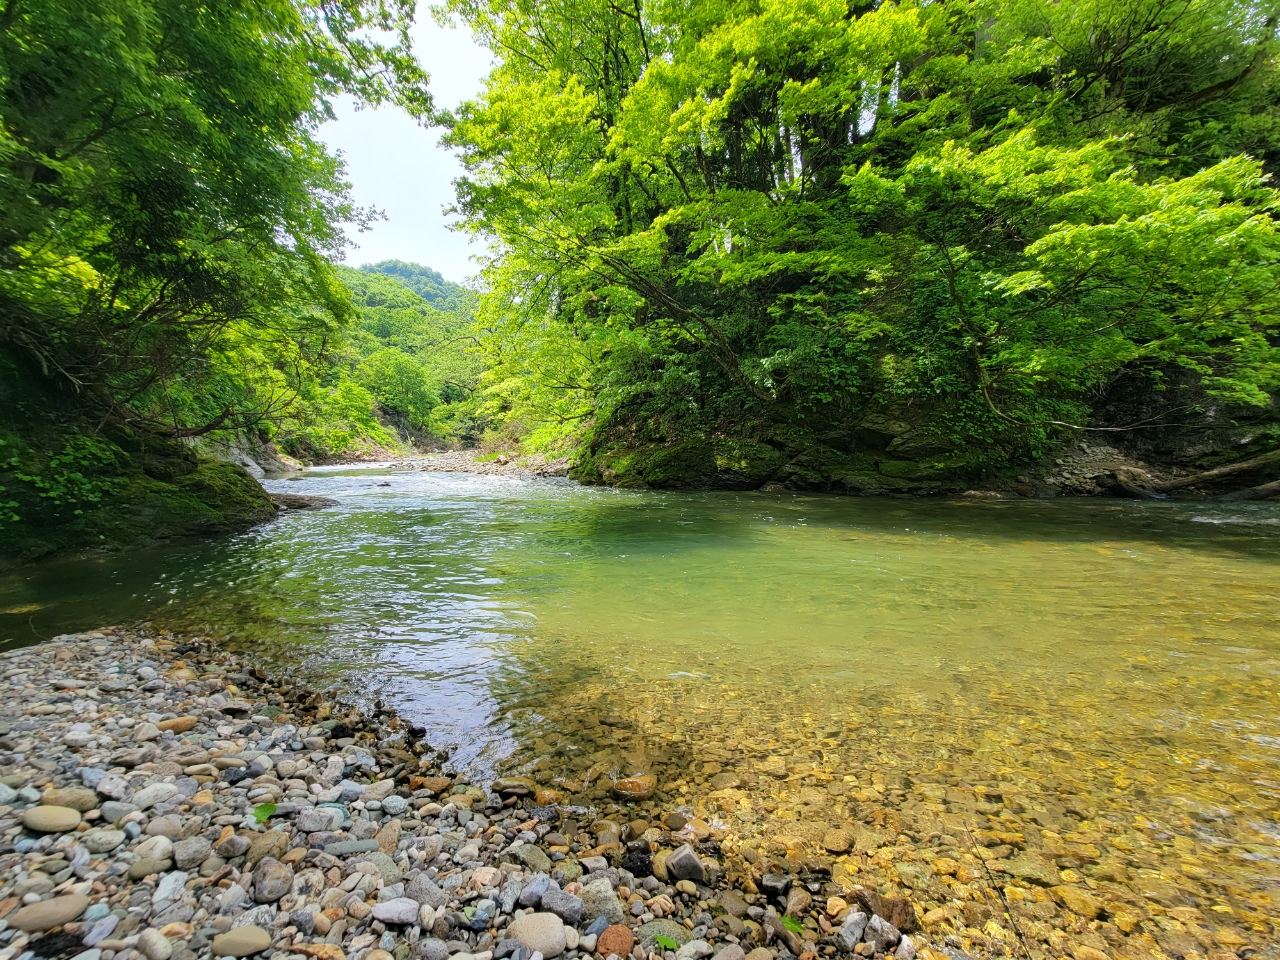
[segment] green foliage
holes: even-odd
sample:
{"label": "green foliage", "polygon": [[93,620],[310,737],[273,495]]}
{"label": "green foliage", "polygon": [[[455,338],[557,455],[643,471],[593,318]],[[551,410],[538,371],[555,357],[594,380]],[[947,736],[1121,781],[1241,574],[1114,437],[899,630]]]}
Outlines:
{"label": "green foliage", "polygon": [[789,915],[784,915],[781,920],[785,928],[793,934],[799,934],[803,932],[803,924],[797,919]]}
{"label": "green foliage", "polygon": [[23,352],[47,376],[76,390],[93,417],[177,437],[251,426],[280,415],[296,390],[295,371],[319,359],[331,337],[352,317],[352,307],[328,260],[344,248],[343,223],[369,220],[350,200],[341,165],[314,136],[335,95],[349,93],[368,103],[395,102],[421,115],[429,108],[422,72],[407,51],[411,1],[224,0],[196,6],[176,0],[15,0],[4,7],[0,52],[0,340]]}
{"label": "green foliage", "polygon": [[[955,0],[862,4],[823,0],[636,4],[634,16],[606,0],[455,0],[450,7],[467,19],[498,59],[483,95],[451,116],[447,142],[460,150],[468,171],[457,187],[466,225],[494,239],[481,318],[487,367],[480,386],[490,417],[528,424],[533,444],[581,440],[586,456],[730,436],[767,440],[781,428],[801,427],[808,440],[877,453],[884,477],[968,475],[1036,456],[1088,421],[1116,384],[1139,378],[1176,418],[1248,416],[1269,406],[1280,382],[1277,193],[1268,179],[1280,160],[1277,16],[1243,0],[1078,0]],[[905,422],[880,445],[872,420]]]}
{"label": "green foliage", "polygon": [[[288,451],[313,460],[405,449],[399,432],[422,441],[431,438],[453,439],[461,413],[476,407],[472,395],[481,368],[475,347],[474,295],[466,288],[440,279],[436,306],[406,286],[399,274],[389,275],[367,268],[339,268],[336,275],[349,292],[356,314],[352,325],[334,334],[322,358],[295,369],[299,398],[275,427],[271,436]],[[394,261],[404,275],[439,278],[431,269]]]}
{"label": "green foliage", "polygon": [[277,805],[273,803],[262,803],[255,806],[253,810],[253,814],[255,821],[259,824],[265,824],[277,810]]}
{"label": "green foliage", "polygon": [[664,950],[674,950],[678,949],[679,945],[674,939],[661,935],[655,935],[655,942],[657,946]]}

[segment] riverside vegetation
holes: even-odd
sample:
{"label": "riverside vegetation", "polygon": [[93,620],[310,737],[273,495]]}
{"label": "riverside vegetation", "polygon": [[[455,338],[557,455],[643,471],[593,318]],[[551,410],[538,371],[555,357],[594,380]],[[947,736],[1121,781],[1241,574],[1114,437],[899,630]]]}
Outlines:
{"label": "riverside vegetation", "polygon": [[[413,0],[229,0],[195,8],[175,0],[12,0],[0,23],[0,532],[18,558],[141,535],[233,529],[272,515],[272,504],[238,470],[208,461],[209,452],[270,443],[307,460],[382,453],[441,438],[572,460],[577,480],[618,485],[756,487],[766,483],[850,493],[930,494],[993,484],[1033,492],[1157,493],[1170,482],[1184,491],[1275,496],[1277,421],[1277,131],[1276,12],[1247,0],[952,0],[867,3],[455,0],[443,11],[466,21],[496,59],[481,96],[452,112],[436,109],[407,41]],[[377,215],[353,206],[340,162],[314,136],[337,94],[399,107],[442,130],[467,167],[457,185],[459,222],[491,243],[478,294],[396,261],[359,272],[336,267],[349,227],[366,228]],[[1130,475],[1044,483],[1045,467],[1082,437],[1113,447]],[[1206,474],[1239,461],[1251,470]]]}

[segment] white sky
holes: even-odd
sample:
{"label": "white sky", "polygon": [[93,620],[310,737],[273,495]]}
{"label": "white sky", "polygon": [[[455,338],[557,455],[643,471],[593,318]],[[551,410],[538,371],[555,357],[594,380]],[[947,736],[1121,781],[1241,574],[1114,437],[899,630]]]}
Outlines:
{"label": "white sky", "polygon": [[[353,266],[394,258],[419,263],[440,271],[447,279],[460,282],[477,272],[478,266],[468,258],[483,251],[483,244],[469,243],[467,235],[449,230],[444,210],[454,199],[452,180],[463,172],[455,156],[438,145],[439,131],[422,128],[396,107],[356,111],[348,98],[335,105],[338,119],[321,127],[320,138],[343,155],[356,204],[381,210],[386,216],[365,233],[351,233],[354,244],[345,261]],[[423,3],[413,34],[415,51],[430,75],[430,89],[437,105],[451,108],[477,95],[492,63],[488,51],[478,46],[465,26],[444,29],[435,24]]]}

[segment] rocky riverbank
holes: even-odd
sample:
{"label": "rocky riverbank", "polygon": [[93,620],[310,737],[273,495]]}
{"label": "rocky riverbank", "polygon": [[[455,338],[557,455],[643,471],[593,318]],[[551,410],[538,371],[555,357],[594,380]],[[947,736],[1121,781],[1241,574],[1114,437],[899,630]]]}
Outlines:
{"label": "rocky riverbank", "polygon": [[288,678],[273,678],[200,640],[104,628],[0,655],[0,688],[11,710],[0,724],[0,960],[189,960],[194,957],[270,956],[274,960],[544,960],[595,957],[640,960],[765,960],[843,956],[944,959],[917,934],[918,910],[905,900],[832,885],[820,865],[795,862],[789,872],[763,869],[756,851],[722,849],[717,826],[671,813],[655,823],[630,819],[627,805],[654,793],[651,777],[617,781],[611,810],[568,806],[531,780],[515,777],[482,786],[455,781],[414,729],[386,711],[367,718]]}

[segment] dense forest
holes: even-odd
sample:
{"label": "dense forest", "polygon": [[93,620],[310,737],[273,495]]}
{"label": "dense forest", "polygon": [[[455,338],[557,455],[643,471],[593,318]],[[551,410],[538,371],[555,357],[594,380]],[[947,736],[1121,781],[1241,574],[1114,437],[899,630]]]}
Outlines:
{"label": "dense forest", "polygon": [[[28,556],[73,544],[239,526],[271,514],[269,498],[219,452],[248,442],[312,461],[476,442],[571,455],[577,479],[618,484],[756,486],[766,481],[840,492],[937,493],[1009,477],[1087,435],[1155,460],[1201,468],[1275,449],[1280,368],[1275,174],[1280,155],[1277,7],[1243,0],[937,0],[899,3],[754,0],[454,0],[438,12],[467,22],[497,63],[477,100],[441,111],[408,44],[413,0],[214,0],[10,0],[0,16],[0,533]],[[316,137],[336,95],[400,108],[440,131],[465,162],[455,212],[492,251],[474,291],[408,262],[342,267],[347,231],[372,226],[378,214],[354,206],[341,162]]]}
{"label": "dense forest", "polygon": [[1235,456],[1277,444],[1275,392],[1280,376],[1274,175],[1280,146],[1275,5],[1233,0],[941,0],[897,3],[812,0],[711,0],[625,4],[587,0],[457,0],[453,3],[499,60],[482,97],[450,118],[449,141],[463,152],[469,173],[459,185],[459,205],[471,230],[498,241],[480,312],[496,332],[492,352],[512,415],[531,424],[536,441],[581,443],[577,477],[615,482],[756,484],[771,477],[818,488],[857,491],[950,489],[1030,462],[1092,427],[1110,440],[1135,440],[1156,457]]}

